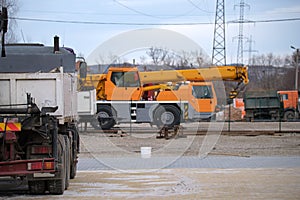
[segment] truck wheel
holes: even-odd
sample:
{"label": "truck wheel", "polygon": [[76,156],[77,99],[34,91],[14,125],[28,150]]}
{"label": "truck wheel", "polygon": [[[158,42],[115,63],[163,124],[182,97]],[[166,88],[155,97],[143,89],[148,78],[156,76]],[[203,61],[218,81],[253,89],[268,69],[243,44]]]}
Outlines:
{"label": "truck wheel", "polygon": [[45,181],[28,181],[29,193],[32,194],[44,194],[45,192],[46,184],[45,186]]}
{"label": "truck wheel", "polygon": [[66,152],[65,154],[66,147],[63,135],[59,135],[58,138],[58,157],[60,174],[59,179],[53,180],[49,180],[48,182],[49,190],[50,194],[58,195],[63,194],[65,189],[66,183],[66,169],[65,165],[66,157]]}
{"label": "truck wheel", "polygon": [[155,110],[154,115],[154,124],[158,126],[156,127],[162,128],[160,127],[166,126],[170,128],[174,127],[175,125],[179,125],[180,123],[180,113],[179,109],[174,106],[170,105],[163,105],[165,106],[160,106]]}
{"label": "truck wheel", "polygon": [[93,123],[92,121],[92,126],[96,129],[108,130],[112,128],[116,123],[114,117],[113,112],[111,107],[106,105],[101,105],[98,110],[98,112],[96,116],[96,119]]}
{"label": "truck wheel", "polygon": [[70,175],[70,179],[74,179],[77,173],[77,162],[75,162],[72,160],[73,163],[71,164]]}
{"label": "truck wheel", "polygon": [[70,179],[74,179],[77,173],[77,143],[78,139],[74,140],[74,136],[73,138],[73,143],[74,143],[76,144],[71,146],[73,146],[72,151],[71,159],[70,168]]}
{"label": "truck wheel", "polygon": [[295,112],[291,111],[286,111],[284,114],[284,120],[287,121],[291,121],[295,119]]}
{"label": "truck wheel", "polygon": [[77,171],[77,155],[79,147],[79,138],[77,128],[75,126],[70,129],[72,133],[72,137],[71,148],[70,153],[71,151],[70,160],[70,179],[74,179],[76,175]]}
{"label": "truck wheel", "polygon": [[69,186],[70,174],[70,144],[69,137],[65,135],[64,136],[66,148],[66,150],[64,151],[66,155],[65,156],[66,159],[65,160],[66,177],[65,185],[65,189],[66,191]]}

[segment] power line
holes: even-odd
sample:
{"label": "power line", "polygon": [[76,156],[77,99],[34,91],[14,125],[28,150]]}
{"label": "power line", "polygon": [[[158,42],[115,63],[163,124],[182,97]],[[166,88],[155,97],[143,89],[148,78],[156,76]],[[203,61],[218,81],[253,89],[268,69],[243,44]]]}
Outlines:
{"label": "power line", "polygon": [[148,17],[159,18],[159,17],[149,14],[139,11],[126,5],[122,3],[117,0],[114,0],[112,1],[119,5],[129,10],[138,14],[143,15]]}
{"label": "power line", "polygon": [[[63,23],[76,24],[97,25],[112,25],[139,26],[148,26],[155,25],[159,26],[160,25],[171,26],[194,25],[211,25],[215,23],[213,22],[192,22],[172,23],[149,23],[129,22],[107,22],[87,21],[64,20],[44,19],[33,18],[15,17],[9,17],[9,19],[11,19],[23,21],[46,22],[53,23]],[[242,22],[242,23],[246,24],[251,23],[268,23],[283,22],[287,22],[300,21],[300,17],[296,17],[298,18],[290,18],[274,19],[258,20],[246,21]],[[233,20],[234,21],[227,21],[226,24],[234,24],[241,23],[241,22],[237,21]]]}
{"label": "power line", "polygon": [[300,17],[295,17],[297,18],[290,18],[274,19],[258,20],[245,20],[242,22],[236,20],[228,21],[227,24],[242,23],[246,24],[251,23],[263,23],[278,22],[296,21],[299,21],[300,19]]}
{"label": "power line", "polygon": [[43,19],[31,18],[13,17],[9,17],[9,19],[12,19],[24,21],[31,21],[42,22],[61,23],[79,24],[96,25],[135,25],[139,26],[156,25],[208,25],[213,23],[207,22],[194,22],[176,23],[148,23],[130,22],[105,22],[87,21],[77,21],[71,20],[73,21],[65,20],[61,20]]}
{"label": "power line", "polygon": [[112,1],[123,7],[135,13],[145,16],[155,18],[161,19],[172,18],[178,17],[185,16],[191,13],[194,9],[192,9],[188,11],[187,11],[184,13],[177,15],[174,16],[176,17],[162,17],[150,14],[143,12],[140,11],[124,4],[117,0],[114,0]]}
{"label": "power line", "polygon": [[191,0],[186,0],[196,8],[201,11],[207,13],[214,13],[211,11],[205,10],[200,7]]}
{"label": "power line", "polygon": [[[104,12],[100,12],[102,13],[96,12],[84,12],[68,11],[48,10],[32,10],[24,9],[26,10],[22,10],[22,12],[31,13],[43,13],[43,14],[47,13],[51,14],[72,15],[87,15],[96,16],[94,15],[101,16],[137,16],[141,14],[135,13],[122,13]],[[191,11],[187,11],[185,12],[189,14],[187,15],[193,17],[204,16],[212,16],[206,14],[212,14],[213,12],[208,10],[202,9],[198,6],[203,12],[204,13],[192,13]],[[168,18],[175,18],[179,16],[185,16],[184,13],[182,14],[164,14],[154,15],[157,17],[161,19]],[[271,15],[281,14],[279,15],[286,14],[299,14],[299,12],[293,11],[287,11],[283,12],[276,12]],[[264,15],[259,15],[259,13],[248,13],[248,16],[253,16],[260,17]],[[226,15],[227,16],[237,16],[233,13],[228,13],[228,11],[227,10]],[[192,0],[188,0],[186,1],[190,1]]]}
{"label": "power line", "polygon": [[[45,14],[46,13],[51,14],[70,15],[81,15],[100,16],[132,16],[136,17],[141,15],[137,13],[121,13],[103,12],[100,13],[96,12],[76,12],[70,11],[66,12],[49,10],[22,10],[22,12],[31,13],[41,13]],[[156,15],[154,16],[160,19],[173,18],[174,18],[182,16],[187,16],[187,13],[189,17],[208,16],[208,15],[202,13],[202,14],[191,13],[191,11],[186,11],[186,13],[178,14],[162,14]]]}

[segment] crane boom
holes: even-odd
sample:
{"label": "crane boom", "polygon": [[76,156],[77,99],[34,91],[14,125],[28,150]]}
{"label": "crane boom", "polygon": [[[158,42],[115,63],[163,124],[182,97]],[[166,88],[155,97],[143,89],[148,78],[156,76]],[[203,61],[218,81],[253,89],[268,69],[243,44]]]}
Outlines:
{"label": "crane boom", "polygon": [[145,84],[150,83],[163,83],[168,82],[189,81],[200,82],[220,80],[229,81],[240,82],[246,84],[249,82],[248,75],[247,67],[237,66],[221,66],[219,67],[202,68],[194,69],[172,70],[151,71],[143,72],[139,72],[140,74],[141,83]]}

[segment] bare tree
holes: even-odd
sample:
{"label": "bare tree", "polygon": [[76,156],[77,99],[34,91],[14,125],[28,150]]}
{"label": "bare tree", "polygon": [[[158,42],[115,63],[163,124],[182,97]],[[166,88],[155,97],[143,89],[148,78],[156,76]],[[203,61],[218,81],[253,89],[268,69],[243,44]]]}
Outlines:
{"label": "bare tree", "polygon": [[292,63],[292,57],[288,55],[284,57],[283,65],[284,64],[286,66],[290,66]]}
{"label": "bare tree", "polygon": [[294,68],[292,62],[293,64],[293,56],[276,56],[270,53],[266,55],[257,55],[253,57],[253,65],[249,66],[249,76],[250,82],[246,89],[253,90],[287,90],[293,88],[293,83],[294,79],[290,77],[294,77],[293,72]]}
{"label": "bare tree", "polygon": [[147,60],[146,56],[142,55],[141,57],[140,55],[140,60],[141,64],[146,64],[146,60]]}
{"label": "bare tree", "polygon": [[146,54],[152,59],[153,63],[154,64],[156,65],[163,64],[169,52],[167,49],[165,49],[152,47],[148,50],[150,51],[146,51]]}
{"label": "bare tree", "polygon": [[[8,43],[14,43],[18,41],[19,40],[18,35],[14,30],[16,30],[16,26],[17,26],[16,20],[12,19],[9,19],[8,24],[8,30],[5,36],[6,36],[5,42]],[[0,1],[0,7],[7,7],[8,11],[8,16],[9,18],[16,15],[19,9],[18,2],[18,0],[2,0],[4,1]]]}
{"label": "bare tree", "polygon": [[266,55],[267,65],[269,66],[273,65],[274,57],[275,56],[271,53],[270,53]]}

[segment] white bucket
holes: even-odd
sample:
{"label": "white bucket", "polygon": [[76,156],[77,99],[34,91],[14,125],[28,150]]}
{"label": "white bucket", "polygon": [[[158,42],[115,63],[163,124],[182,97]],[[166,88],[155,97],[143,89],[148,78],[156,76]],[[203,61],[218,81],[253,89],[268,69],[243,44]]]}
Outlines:
{"label": "white bucket", "polygon": [[144,158],[150,158],[151,157],[151,153],[152,147],[141,147],[141,157]]}

